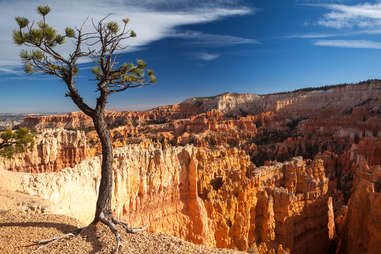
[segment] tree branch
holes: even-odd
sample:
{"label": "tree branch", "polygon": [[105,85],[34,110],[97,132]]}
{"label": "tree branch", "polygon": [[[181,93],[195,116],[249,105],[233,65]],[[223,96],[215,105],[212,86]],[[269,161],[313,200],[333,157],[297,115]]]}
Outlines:
{"label": "tree branch", "polygon": [[94,117],[95,110],[93,109],[85,103],[83,99],[79,94],[77,90],[74,86],[74,85],[70,83],[66,83],[68,88],[70,92],[66,95],[72,99],[72,100],[77,106],[80,109],[87,115],[91,117]]}

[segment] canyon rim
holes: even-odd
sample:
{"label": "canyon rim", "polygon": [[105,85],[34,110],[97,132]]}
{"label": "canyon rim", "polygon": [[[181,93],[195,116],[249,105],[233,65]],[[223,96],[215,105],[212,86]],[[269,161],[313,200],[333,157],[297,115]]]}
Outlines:
{"label": "canyon rim", "polygon": [[[226,93],[218,96],[187,99],[179,104],[158,107],[147,111],[107,111],[106,118],[113,137],[114,155],[113,168],[114,172],[112,208],[115,217],[134,226],[147,224],[149,232],[170,234],[194,243],[210,247],[227,248],[256,253],[378,253],[381,241],[381,81],[371,80],[360,84],[336,86],[265,95]],[[0,159],[0,190],[30,195],[34,199],[17,204],[17,209],[30,213],[62,214],[76,218],[84,225],[90,222],[94,213],[100,177],[100,145],[89,118],[79,112],[60,115],[26,116],[21,124],[37,132],[33,149],[10,159]]]}

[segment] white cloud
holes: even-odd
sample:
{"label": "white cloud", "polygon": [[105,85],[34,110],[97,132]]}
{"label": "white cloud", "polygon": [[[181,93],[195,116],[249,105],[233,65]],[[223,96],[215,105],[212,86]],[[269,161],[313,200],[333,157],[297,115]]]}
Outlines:
{"label": "white cloud", "polygon": [[180,32],[182,31],[177,31],[170,37],[181,38],[189,41],[186,43],[196,46],[219,47],[239,45],[248,44],[261,44],[257,40],[250,38],[245,38],[236,36],[226,35],[212,34],[204,33],[197,31],[188,31]]}
{"label": "white cloud", "polygon": [[365,29],[367,30],[362,30],[346,32],[336,33],[316,33],[294,34],[286,36],[281,37],[283,38],[289,38],[308,39],[328,38],[335,37],[343,37],[361,35],[374,35],[381,34],[381,29]]}
{"label": "white cloud", "polygon": [[320,33],[307,33],[305,34],[295,34],[282,37],[282,38],[286,38],[307,39],[311,39],[324,38],[335,37],[339,35],[340,34],[336,34]]}
{"label": "white cloud", "polygon": [[3,73],[14,74],[19,74],[23,73],[19,70],[17,70],[13,67],[9,67],[5,66],[4,67],[0,67],[0,73],[3,72]]}
{"label": "white cloud", "polygon": [[370,28],[377,27],[381,26],[381,4],[377,3],[373,4],[367,3],[362,4],[353,5],[335,4],[331,4],[311,5],[314,6],[318,6],[326,8],[330,10],[330,12],[326,14],[317,22],[319,25],[338,29],[355,27],[362,28]]}
{"label": "white cloud", "polygon": [[[0,40],[0,66],[9,65],[19,65],[21,62],[18,57],[20,48],[13,44],[11,32],[17,27],[13,17],[18,16],[24,16],[36,21],[39,18],[35,10],[37,5],[42,4],[49,4],[52,10],[48,17],[48,23],[56,27],[62,32],[66,26],[78,27],[88,16],[97,21],[109,13],[113,13],[111,20],[121,20],[126,17],[130,17],[129,27],[137,32],[137,38],[128,40],[129,50],[135,50],[154,41],[167,37],[174,34],[178,26],[210,22],[228,17],[240,15],[246,15],[255,12],[255,9],[246,7],[238,4],[239,0],[196,1],[186,0],[177,0],[173,1],[165,0],[143,0],[139,1],[135,0],[114,0],[94,1],[86,0],[78,1],[68,0],[64,1],[54,0],[46,1],[38,0],[34,1],[20,0],[12,1],[0,1],[0,8],[3,14],[0,17],[0,32],[3,36]],[[231,43],[238,43],[240,38],[231,37]],[[85,29],[91,29],[90,25]],[[64,47],[63,51],[68,52]]]}
{"label": "white cloud", "polygon": [[303,4],[305,5],[315,7],[320,7],[328,9],[330,11],[325,14],[316,22],[313,24],[338,29],[343,29],[342,31],[335,33],[315,33],[295,34],[283,37],[284,38],[318,39],[322,39],[313,42],[313,45],[318,46],[352,48],[381,49],[381,42],[369,40],[339,40],[329,39],[323,40],[324,38],[343,37],[352,37],[362,35],[372,35],[381,34],[381,4],[376,4],[365,3],[354,5],[336,4]]}
{"label": "white cloud", "polygon": [[349,48],[353,48],[372,49],[381,49],[381,42],[372,41],[366,40],[319,40],[313,43],[315,44],[313,45],[320,46],[338,47]]}
{"label": "white cloud", "polygon": [[220,54],[212,54],[204,52],[202,53],[200,53],[195,55],[196,57],[197,58],[204,61],[211,61],[215,60],[221,56]]}

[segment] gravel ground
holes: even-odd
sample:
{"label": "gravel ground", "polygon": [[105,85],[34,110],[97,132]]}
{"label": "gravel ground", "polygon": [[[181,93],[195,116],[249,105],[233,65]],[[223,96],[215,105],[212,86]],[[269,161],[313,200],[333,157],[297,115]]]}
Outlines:
{"label": "gravel ground", "polygon": [[[39,247],[32,242],[36,240],[46,239],[73,231],[80,226],[79,222],[72,218],[64,216],[41,214],[31,214],[20,212],[13,212],[0,210],[0,253],[7,253],[11,254],[20,253],[29,253]],[[156,253],[243,253],[237,251],[222,249],[214,249],[196,245],[182,240],[178,238],[162,234],[141,233],[137,234],[127,234],[119,227],[122,238],[122,245],[119,253],[144,254]],[[116,242],[113,234],[107,227],[100,223],[96,225],[89,227],[82,236],[69,240],[64,239],[45,248],[38,251],[38,253],[112,253],[114,247]]]}

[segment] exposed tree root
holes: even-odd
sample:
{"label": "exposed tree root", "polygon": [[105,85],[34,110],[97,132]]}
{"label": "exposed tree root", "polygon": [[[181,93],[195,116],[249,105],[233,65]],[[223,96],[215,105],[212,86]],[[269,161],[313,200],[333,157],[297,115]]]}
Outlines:
{"label": "exposed tree root", "polygon": [[[116,225],[122,226],[124,230],[125,229],[127,233],[137,233],[145,230],[146,229],[146,225],[142,227],[138,228],[131,228],[125,223],[117,220],[111,217],[110,219],[106,218],[102,212],[99,217],[99,220],[104,224],[109,227],[115,236],[117,242],[116,247],[113,253],[116,254],[118,253],[121,245],[121,240],[122,240],[117,228],[116,229]],[[36,244],[41,245],[36,249],[29,254],[37,253],[40,250],[54,243],[64,239],[68,239],[70,240],[80,235],[88,229],[91,224],[85,227],[81,228],[80,228],[71,233],[69,233],[51,238],[49,239],[40,240],[33,242]]]}
{"label": "exposed tree root", "polygon": [[144,227],[136,228],[131,228],[125,223],[117,220],[113,218],[112,217],[112,222],[115,224],[117,224],[121,226],[125,229],[127,233],[137,233],[145,230],[147,225],[142,226]]}
{"label": "exposed tree root", "polygon": [[118,253],[120,246],[121,242],[121,238],[119,233],[115,225],[112,221],[112,220],[107,219],[103,214],[102,212],[99,217],[102,222],[109,227],[114,234],[116,238],[117,242],[117,245],[114,251],[115,254]]}
{"label": "exposed tree root", "polygon": [[31,254],[38,252],[39,250],[44,248],[54,243],[63,239],[72,238],[74,238],[78,236],[84,232],[89,226],[85,226],[87,227],[80,228],[71,233],[69,233],[51,238],[49,239],[40,240],[33,242],[36,244],[42,245],[38,247],[38,248],[31,252]]}

